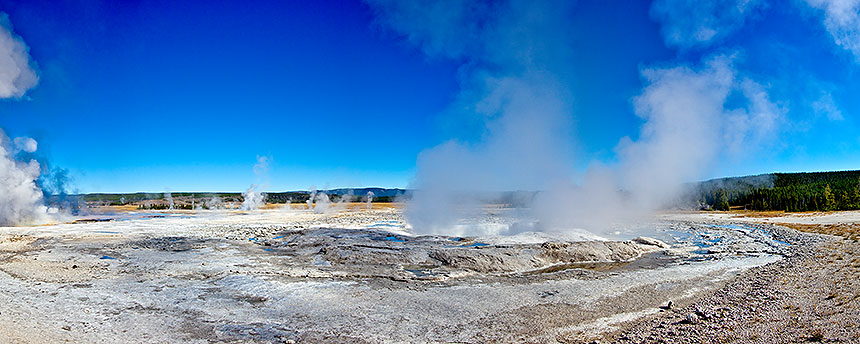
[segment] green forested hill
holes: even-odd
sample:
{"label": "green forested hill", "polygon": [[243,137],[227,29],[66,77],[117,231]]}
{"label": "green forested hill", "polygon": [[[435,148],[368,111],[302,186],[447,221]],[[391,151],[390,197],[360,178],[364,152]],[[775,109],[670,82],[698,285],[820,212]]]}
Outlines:
{"label": "green forested hill", "polygon": [[860,209],[860,171],[839,171],[837,172],[779,173],[755,176],[719,179],[698,183],[691,194],[702,208],[722,210],[727,210],[730,206],[753,210],[780,210],[792,212],[807,211],[853,210]]}

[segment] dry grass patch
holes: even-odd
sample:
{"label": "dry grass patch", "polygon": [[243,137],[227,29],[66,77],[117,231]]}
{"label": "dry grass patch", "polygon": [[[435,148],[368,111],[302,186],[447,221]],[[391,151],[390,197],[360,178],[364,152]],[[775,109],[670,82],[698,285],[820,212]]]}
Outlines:
{"label": "dry grass patch", "polygon": [[782,217],[788,214],[784,211],[749,211],[743,210],[741,211],[734,211],[730,213],[735,217],[746,218],[763,218]]}
{"label": "dry grass patch", "polygon": [[774,223],[778,225],[794,229],[799,231],[839,236],[855,240],[860,240],[860,223],[827,224],[810,224],[788,223]]}

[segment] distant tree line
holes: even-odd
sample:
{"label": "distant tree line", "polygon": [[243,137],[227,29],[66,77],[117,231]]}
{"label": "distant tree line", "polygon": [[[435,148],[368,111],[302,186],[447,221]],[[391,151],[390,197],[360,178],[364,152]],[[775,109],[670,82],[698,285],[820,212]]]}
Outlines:
{"label": "distant tree line", "polygon": [[734,207],[752,210],[780,210],[790,212],[815,211],[860,210],[860,171],[842,171],[838,172],[793,173],[778,173],[772,175],[772,185],[752,187],[741,178],[724,181],[720,183],[708,185],[703,182],[698,189],[698,202],[703,209],[726,210]]}
{"label": "distant tree line", "polygon": [[[126,205],[135,205],[142,210],[162,210],[170,208],[163,193],[139,193],[117,194],[94,193],[81,195],[70,195],[65,198],[57,195],[51,196],[47,200],[56,203],[62,200],[75,200],[92,206],[101,205],[121,206]],[[398,189],[366,188],[364,189],[355,189],[355,195],[349,195],[350,189],[338,189],[325,191],[331,202],[338,202],[347,196],[351,202],[366,202],[368,190],[374,192],[373,202],[380,203],[391,203],[401,200],[408,195],[405,190]],[[205,193],[173,192],[172,196],[175,201],[174,209],[190,209],[197,207],[208,210],[208,202],[214,198],[224,202],[243,202],[244,198],[241,193]],[[265,202],[274,204],[297,203],[304,203],[309,199],[311,194],[305,191],[296,191],[292,192],[277,192],[265,193]]]}
{"label": "distant tree line", "polygon": [[[305,192],[284,192],[280,193],[266,193],[265,198],[266,203],[279,204],[284,204],[288,202],[293,203],[304,203],[310,198],[310,194]],[[347,197],[352,202],[364,202],[368,199],[366,195],[331,194],[330,194],[326,194],[331,202],[338,202]],[[372,200],[373,202],[382,203],[391,203],[396,201],[397,197],[395,196],[374,196]]]}

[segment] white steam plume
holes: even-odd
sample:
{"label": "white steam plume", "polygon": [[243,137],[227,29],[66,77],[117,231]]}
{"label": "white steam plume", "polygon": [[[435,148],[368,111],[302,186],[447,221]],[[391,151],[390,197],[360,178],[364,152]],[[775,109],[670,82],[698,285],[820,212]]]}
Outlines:
{"label": "white steam plume", "polygon": [[265,204],[265,194],[257,190],[257,185],[252,185],[249,189],[242,193],[244,199],[240,210],[254,210],[258,209]]}
{"label": "white steam plume", "polygon": [[[719,158],[739,155],[760,145],[772,137],[785,110],[771,102],[763,87],[750,79],[742,77],[733,66],[731,57],[717,56],[706,60],[703,67],[695,68],[684,66],[665,69],[647,69],[642,72],[649,84],[635,100],[636,114],[647,121],[642,125],[639,141],[623,140],[618,149],[622,163],[624,188],[632,193],[634,200],[641,203],[648,202],[658,207],[678,193],[681,182],[695,180],[703,176]],[[736,108],[727,106],[729,95],[738,97],[743,107]]]}
{"label": "white steam plume", "polygon": [[334,208],[328,195],[324,192],[313,191],[312,198],[308,201],[311,206],[312,210],[316,213],[323,214],[328,214],[332,212]]}
{"label": "white steam plume", "polygon": [[483,202],[481,194],[488,191],[545,189],[552,181],[570,176],[570,97],[566,82],[571,73],[567,61],[573,54],[567,18],[572,1],[505,1],[489,4],[477,1],[418,2],[374,0],[369,2],[377,11],[382,22],[405,36],[430,56],[456,59],[464,62],[460,93],[451,111],[463,112],[462,116],[476,116],[485,122],[483,141],[474,144],[452,141],[421,153],[418,159],[416,176],[411,188],[416,188],[406,214],[417,232],[444,232],[460,218],[480,209]]}
{"label": "white steam plume", "polygon": [[[44,204],[41,191],[36,182],[40,174],[40,164],[34,160],[18,161],[15,155],[19,152],[34,153],[38,147],[36,141],[30,138],[17,138],[12,142],[1,129],[0,132],[0,225],[19,225],[45,222],[49,220],[48,209]],[[35,64],[29,56],[29,48],[21,38],[14,33],[7,14],[0,12],[0,98],[19,98],[38,83],[38,75]]]}
{"label": "white steam plume", "polygon": [[220,197],[216,196],[218,195],[213,195],[212,197],[205,202],[205,208],[213,210],[218,209],[222,209],[223,207],[223,202]]}
{"label": "white steam plume", "polygon": [[19,98],[23,96],[26,91],[36,86],[39,80],[35,63],[31,59],[29,55],[29,48],[21,38],[13,32],[12,26],[7,13],[0,12],[0,98]]}
{"label": "white steam plume", "polygon": [[313,185],[310,189],[312,190],[307,201],[306,200],[307,209],[312,210],[313,210],[314,206],[314,202],[316,197],[317,192],[314,186]]}
{"label": "white steam plume", "polygon": [[[416,175],[411,188],[415,189],[406,214],[416,233],[509,234],[524,230],[569,231],[591,230],[584,237],[607,234],[607,224],[622,214],[639,214],[653,210],[674,198],[682,183],[702,177],[718,158],[731,155],[771,136],[784,110],[770,101],[765,87],[744,76],[734,68],[732,55],[708,58],[702,65],[642,70],[647,86],[635,100],[636,114],[644,120],[638,139],[623,139],[617,147],[618,163],[610,166],[593,163],[581,183],[573,183],[570,124],[573,116],[571,86],[575,79],[571,62],[575,44],[569,32],[570,1],[502,1],[489,4],[473,1],[416,2],[381,0],[368,0],[384,23],[432,56],[461,60],[461,90],[452,108],[483,119],[486,126],[480,143],[451,141],[420,153]],[[495,191],[540,190],[520,222],[506,228],[464,228],[456,223],[482,208]],[[713,22],[695,40],[706,43],[723,36],[722,30],[739,26],[726,16],[744,15],[758,3],[737,1],[739,7],[725,15],[715,13]],[[738,99],[739,106],[727,106],[729,95]]]}
{"label": "white steam plume", "polygon": [[366,209],[372,209],[372,204],[374,195],[375,195],[372,191],[368,191],[366,195]]}
{"label": "white steam plume", "polygon": [[322,191],[318,191],[313,187],[310,188],[312,190],[306,203],[309,210],[319,214],[333,214],[345,210],[347,210],[349,202],[351,202],[354,197],[353,191],[351,190],[341,195],[337,203],[333,203],[329,195]]}
{"label": "white steam plume", "polygon": [[14,154],[15,152],[9,139],[1,129],[0,131],[0,225],[38,224],[49,220],[48,209],[44,204],[41,191],[36,183],[40,173],[40,164],[34,160],[26,162],[16,161]]}
{"label": "white steam plume", "polygon": [[346,210],[348,206],[348,205],[353,199],[354,198],[354,194],[353,190],[348,190],[347,192],[342,194],[339,200],[335,206],[335,210],[338,211]]}
{"label": "white steam plume", "polygon": [[[675,202],[682,191],[682,183],[703,177],[717,161],[742,157],[774,138],[778,124],[786,110],[771,102],[763,87],[750,79],[742,77],[733,65],[731,57],[720,55],[707,59],[701,67],[684,66],[660,69],[644,69],[642,73],[648,84],[634,101],[636,114],[645,120],[638,139],[623,138],[616,148],[620,163],[615,170],[593,163],[581,186],[557,184],[548,192],[541,193],[536,197],[534,210],[546,229],[562,229],[567,226],[586,228],[600,235],[612,235],[615,230],[606,226],[612,222],[644,215]],[[743,106],[737,108],[728,106],[730,96],[736,97]]]}
{"label": "white steam plume", "polygon": [[174,200],[172,196],[172,193],[168,192],[165,192],[164,195],[165,200],[168,202],[168,208],[169,210],[173,210],[175,209],[175,205]]}
{"label": "white steam plume", "polygon": [[37,141],[31,138],[27,137],[18,137],[13,140],[14,145],[16,153],[22,151],[28,153],[34,153],[38,149],[38,145]]}
{"label": "white steam plume", "polygon": [[[242,193],[244,200],[241,207],[241,210],[257,210],[265,204],[265,192],[264,194],[265,185],[261,186],[257,184],[252,184],[249,189]],[[267,156],[257,156],[257,163],[252,167],[257,178],[258,182],[265,180],[268,176],[269,165],[271,158]]]}

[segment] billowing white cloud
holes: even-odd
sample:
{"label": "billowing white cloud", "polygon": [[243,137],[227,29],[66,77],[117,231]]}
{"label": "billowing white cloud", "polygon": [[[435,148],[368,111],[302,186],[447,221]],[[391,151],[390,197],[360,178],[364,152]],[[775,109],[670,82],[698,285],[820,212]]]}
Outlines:
{"label": "billowing white cloud", "polygon": [[751,14],[765,5],[764,0],[721,0],[709,1],[687,0],[657,0],[652,3],[651,16],[662,24],[661,30],[667,45],[686,49],[690,48],[707,46],[726,37],[740,28]]}
{"label": "billowing white cloud", "polygon": [[834,40],[836,44],[852,53],[858,63],[860,60],[860,0],[805,0],[808,5],[815,9],[819,10],[823,18],[823,22],[827,30]]}
{"label": "billowing white cloud", "polygon": [[23,96],[25,92],[33,87],[37,85],[39,79],[35,64],[30,58],[29,53],[29,48],[21,38],[13,32],[12,27],[7,14],[0,12],[0,98],[17,98]]}

